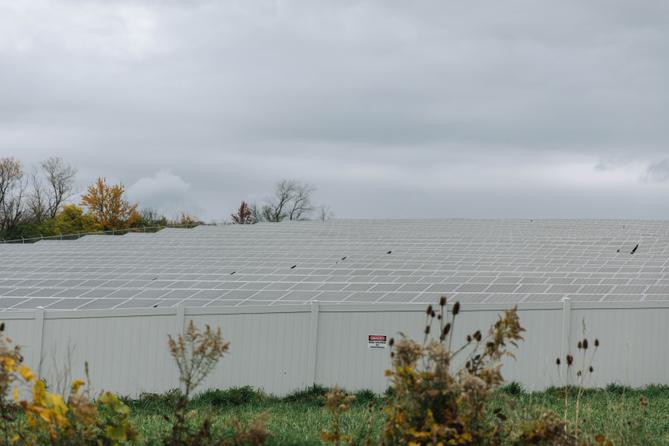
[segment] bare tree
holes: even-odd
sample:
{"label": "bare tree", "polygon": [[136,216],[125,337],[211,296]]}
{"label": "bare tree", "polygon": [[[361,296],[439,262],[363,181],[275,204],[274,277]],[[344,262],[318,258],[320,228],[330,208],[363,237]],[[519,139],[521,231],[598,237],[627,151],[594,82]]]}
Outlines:
{"label": "bare tree", "polygon": [[301,184],[297,182],[294,187],[293,198],[289,203],[288,218],[290,220],[303,220],[308,218],[310,213],[314,210],[311,200],[311,195],[315,190],[316,188],[306,183]]}
{"label": "bare tree", "polygon": [[323,222],[324,222],[333,218],[334,218],[334,213],[331,209],[330,206],[324,205],[319,207],[318,212],[318,219]]}
{"label": "bare tree", "polygon": [[257,223],[264,221],[264,220],[261,209],[254,203],[250,205],[250,209],[254,222]]}
{"label": "bare tree", "polygon": [[288,180],[283,180],[276,185],[274,196],[262,207],[262,214],[264,219],[269,222],[278,222],[283,221],[286,217],[286,209],[294,193],[294,181]]}
{"label": "bare tree", "polygon": [[140,217],[140,226],[166,226],[168,223],[168,219],[157,210],[153,208],[147,207],[148,208],[143,208],[139,211]]}
{"label": "bare tree", "polygon": [[279,222],[286,219],[291,220],[305,220],[314,209],[311,200],[311,195],[316,188],[306,183],[301,183],[294,180],[283,180],[277,184],[273,197],[263,206],[261,214],[263,219],[269,222]]}
{"label": "bare tree", "polygon": [[51,157],[41,163],[41,167],[44,174],[49,192],[46,198],[46,209],[48,218],[54,218],[58,212],[62,204],[72,195],[76,173],[76,169],[70,165],[65,163],[60,157]]}
{"label": "bare tree", "polygon": [[0,158],[0,233],[5,235],[15,229],[20,222],[24,211],[24,197],[26,186],[23,169],[20,161],[12,157]]}
{"label": "bare tree", "polygon": [[30,185],[30,190],[27,194],[26,199],[26,217],[36,224],[42,223],[49,215],[48,202],[48,192],[45,187],[42,179],[37,171],[33,170],[28,177],[28,181]]}

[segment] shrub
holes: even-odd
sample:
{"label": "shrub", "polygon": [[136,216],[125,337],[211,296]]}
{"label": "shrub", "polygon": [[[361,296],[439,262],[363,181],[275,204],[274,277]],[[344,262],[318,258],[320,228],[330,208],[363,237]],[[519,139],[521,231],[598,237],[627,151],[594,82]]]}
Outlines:
{"label": "shrub", "polygon": [[168,411],[172,408],[175,407],[182,395],[182,391],[179,389],[172,389],[163,393],[142,393],[136,398],[124,398],[122,399],[125,404],[134,409],[141,409],[156,412],[161,412]]}
{"label": "shrub", "polygon": [[199,405],[209,405],[222,408],[233,407],[248,404],[259,403],[269,398],[261,392],[257,391],[250,386],[244,386],[224,389],[209,390],[200,394],[194,398],[193,402]]}
{"label": "shrub", "polygon": [[325,396],[331,389],[315,384],[314,385],[305,389],[294,392],[284,397],[284,401],[289,402],[295,402],[318,405],[322,407],[325,403]]}
{"label": "shrub", "polygon": [[[0,324],[0,417],[2,424],[2,435],[0,435],[0,445],[30,445],[43,444],[80,446],[89,445],[117,445],[134,442],[138,437],[129,420],[130,410],[117,396],[109,392],[104,392],[95,402],[90,395],[90,390],[83,379],[74,381],[66,398],[47,389],[45,382],[39,379],[23,362],[19,347],[13,345],[11,340],[4,335],[4,324]],[[20,398],[19,383],[31,394],[31,399],[25,400]],[[11,387],[13,401],[10,401],[8,395]]]}
{"label": "shrub", "polygon": [[359,390],[361,391],[356,392],[355,397],[354,404],[366,404],[364,405],[375,404],[381,401],[380,397],[375,393],[369,389]]}
{"label": "shrub", "polygon": [[[403,337],[398,341],[391,340],[392,348],[392,369],[386,372],[394,391],[394,396],[386,410],[387,417],[382,436],[384,444],[391,445],[416,444],[495,444],[504,434],[500,420],[487,413],[487,403],[490,399],[492,390],[502,383],[501,358],[512,355],[508,346],[516,346],[524,330],[520,325],[517,312],[513,310],[506,311],[485,335],[478,330],[467,336],[466,343],[453,351],[453,327],[460,309],[459,302],[453,305],[450,320],[447,322],[446,301],[442,297],[438,316],[431,305],[426,312],[427,321],[424,330],[425,336],[422,343]],[[463,368],[452,370],[453,360],[466,355]],[[436,319],[439,329],[436,338],[429,338]]]}
{"label": "shrub", "polygon": [[502,386],[500,390],[508,395],[517,396],[521,395],[525,393],[525,391],[521,383],[514,381]]}

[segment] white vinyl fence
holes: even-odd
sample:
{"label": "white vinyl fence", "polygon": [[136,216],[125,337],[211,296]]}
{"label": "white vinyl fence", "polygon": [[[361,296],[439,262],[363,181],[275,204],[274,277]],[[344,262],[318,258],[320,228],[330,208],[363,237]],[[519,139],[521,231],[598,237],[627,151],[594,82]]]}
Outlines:
{"label": "white vinyl fence", "polygon": [[[221,327],[225,339],[231,342],[231,349],[201,389],[249,385],[280,396],[316,383],[327,386],[339,385],[349,390],[370,389],[381,393],[388,385],[383,371],[390,365],[388,348],[372,348],[368,336],[373,335],[397,336],[399,331],[421,340],[425,319],[425,305],[342,305],[313,303],[309,305],[235,308],[198,308],[66,311],[1,312],[0,320],[6,323],[6,334],[22,347],[26,363],[55,386],[83,376],[85,362],[89,363],[91,381],[95,390],[110,390],[123,395],[136,395],[142,392],[163,392],[179,386],[177,372],[167,348],[167,335],[181,332],[191,319],[199,326]],[[514,359],[505,360],[503,373],[507,381],[518,381],[530,390],[564,384],[566,378],[559,378],[555,358],[571,353],[580,361],[575,345],[585,326],[591,347],[596,337],[602,343],[593,362],[595,370],[588,385],[603,386],[613,382],[636,387],[655,383],[669,384],[669,302],[645,303],[583,303],[566,301],[560,304],[526,304],[518,306],[521,323],[527,331]],[[477,329],[485,330],[508,305],[464,305],[455,325],[455,345]]]}

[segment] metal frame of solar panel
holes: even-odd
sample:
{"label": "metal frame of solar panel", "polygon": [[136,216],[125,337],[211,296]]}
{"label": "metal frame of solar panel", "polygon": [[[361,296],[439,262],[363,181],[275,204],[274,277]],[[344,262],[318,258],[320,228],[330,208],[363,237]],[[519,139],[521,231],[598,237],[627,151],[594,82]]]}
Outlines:
{"label": "metal frame of solar panel", "polygon": [[188,306],[231,306],[301,304],[313,301],[340,303],[409,303],[432,302],[442,295],[468,303],[558,302],[565,297],[584,302],[669,301],[669,221],[561,220],[336,220],[328,222],[293,222],[276,224],[201,226],[191,229],[165,229],[157,233],[116,236],[88,236],[75,240],[43,241],[33,244],[0,244],[0,311],[43,308],[63,310],[172,307],[182,303]]}

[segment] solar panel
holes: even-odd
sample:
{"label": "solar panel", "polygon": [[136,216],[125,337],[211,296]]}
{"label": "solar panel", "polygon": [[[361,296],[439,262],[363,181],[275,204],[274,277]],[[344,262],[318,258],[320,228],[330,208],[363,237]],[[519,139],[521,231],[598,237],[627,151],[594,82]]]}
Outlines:
{"label": "solar panel", "polygon": [[224,306],[306,304],[315,300],[326,302],[404,303],[431,302],[443,295],[469,303],[559,302],[564,297],[587,302],[669,300],[669,221],[559,220],[336,220],[328,222],[294,222],[277,224],[202,226],[191,229],[166,229],[157,233],[126,236],[87,236],[77,240],[43,241],[33,244],[0,244],[0,310],[57,309],[97,309],[171,307],[182,303],[194,306]]}

